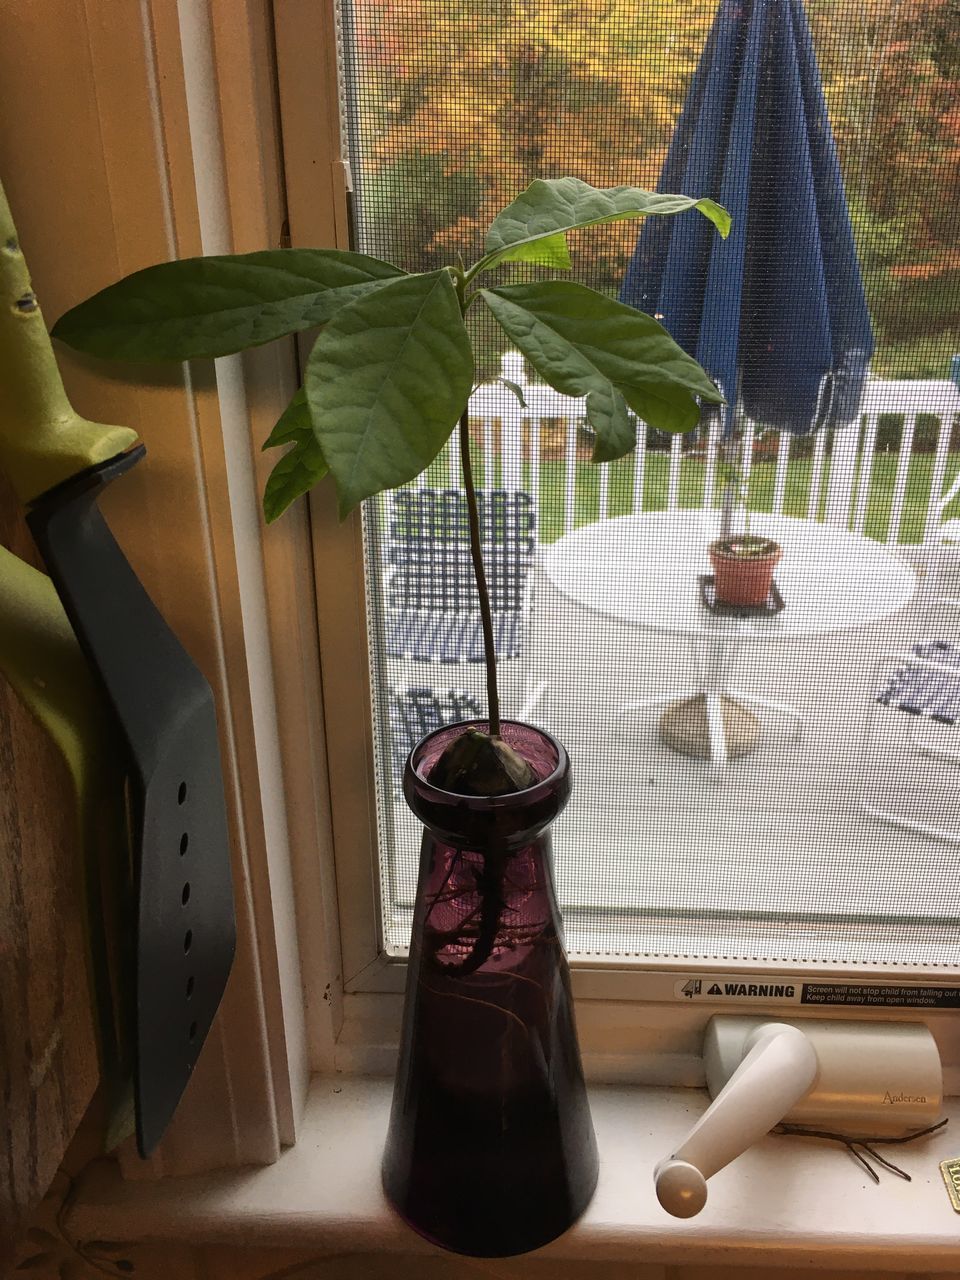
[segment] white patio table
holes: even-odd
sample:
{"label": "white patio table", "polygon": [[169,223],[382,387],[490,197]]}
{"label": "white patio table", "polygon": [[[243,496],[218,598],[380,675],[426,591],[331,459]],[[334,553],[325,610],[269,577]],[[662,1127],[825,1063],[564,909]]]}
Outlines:
{"label": "white patio table", "polygon": [[[870,624],[905,607],[917,588],[917,574],[896,550],[857,534],[809,520],[757,513],[751,518],[751,532],[775,539],[784,549],[775,577],[786,606],[777,616],[760,618],[720,617],[703,605],[697,576],[711,572],[707,547],[719,534],[720,512],[677,510],[604,520],[574,531],[543,550],[543,565],[549,580],[569,599],[596,612],[650,629],[683,635],[690,640],[698,676],[698,688],[623,704],[621,711],[672,703],[661,719],[661,731],[672,745],[722,766],[732,757],[753,749],[759,737],[759,721],[741,706],[743,702],[765,707],[801,720],[798,709],[730,685],[738,659],[746,644],[826,634]],[[735,722],[736,741],[727,741]],[[690,727],[699,718],[700,730]]]}

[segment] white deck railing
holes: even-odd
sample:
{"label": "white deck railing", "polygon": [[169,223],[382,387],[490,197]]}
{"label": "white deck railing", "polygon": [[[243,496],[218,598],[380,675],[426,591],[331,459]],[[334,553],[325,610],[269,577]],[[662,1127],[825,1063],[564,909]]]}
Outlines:
{"label": "white deck railing", "polygon": [[[919,417],[930,414],[938,422],[922,525],[922,542],[935,543],[946,506],[960,493],[960,470],[946,487],[953,427],[960,410],[960,390],[949,380],[890,381],[872,378],[866,381],[860,414],[852,423],[832,430],[828,466],[826,431],[814,434],[805,515],[860,532],[866,532],[868,505],[876,486],[878,428],[882,414],[896,414],[903,420],[884,539],[890,543],[900,542]],[[540,492],[540,473],[546,449],[547,425],[561,423],[561,459],[563,463],[562,532],[569,532],[577,525],[576,492],[579,436],[584,420],[583,401],[526,380],[522,356],[513,351],[502,357],[502,376],[521,387],[527,407],[523,409],[512,391],[500,381],[479,386],[471,399],[471,425],[481,428],[484,477],[495,476],[498,486]],[[766,432],[747,422],[743,430],[741,468],[747,480],[754,464],[756,438],[761,434],[776,441],[772,512],[783,514],[793,438],[788,432]],[[704,464],[703,506],[712,506],[717,488],[718,431],[711,431],[698,457]],[[676,435],[670,442],[666,499],[667,509],[678,508],[685,437]],[[641,424],[634,463],[632,511],[644,511],[645,472],[649,462],[646,434]],[[599,470],[598,520],[614,515],[611,503],[610,464],[601,464]],[[460,485],[458,449],[449,446],[446,456],[451,487]],[[555,425],[550,447],[556,453]]]}

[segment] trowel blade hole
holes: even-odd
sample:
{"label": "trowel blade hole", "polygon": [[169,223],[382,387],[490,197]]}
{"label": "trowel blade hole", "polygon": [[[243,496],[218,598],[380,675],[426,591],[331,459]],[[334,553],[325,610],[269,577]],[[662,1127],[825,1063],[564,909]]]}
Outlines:
{"label": "trowel blade hole", "polygon": [[189,838],[188,833],[184,832],[180,839],[179,852],[182,857],[186,853],[189,842]]}
{"label": "trowel blade hole", "polygon": [[190,896],[191,888],[189,882],[185,882],[182,889],[181,901],[184,906],[188,903]]}
{"label": "trowel blade hole", "polygon": [[186,783],[182,781],[179,785],[178,792],[178,804],[182,805],[185,801],[187,793],[187,787]]}
{"label": "trowel blade hole", "polygon": [[193,993],[195,980],[194,975],[189,975],[186,984],[186,997],[189,1001]]}
{"label": "trowel blade hole", "polygon": [[192,930],[188,929],[185,933],[183,943],[184,953],[188,953],[192,944]]}
{"label": "trowel blade hole", "polygon": [[188,1035],[190,1041],[193,1042],[197,1036],[198,1025],[196,1021],[195,1021],[190,1024]]}

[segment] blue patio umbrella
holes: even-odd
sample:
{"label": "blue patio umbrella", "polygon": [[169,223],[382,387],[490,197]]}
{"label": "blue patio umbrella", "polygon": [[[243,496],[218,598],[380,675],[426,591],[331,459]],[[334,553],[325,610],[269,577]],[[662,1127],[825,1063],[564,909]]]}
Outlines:
{"label": "blue patio umbrella", "polygon": [[851,420],[856,415],[873,339],[837,156],[808,25],[801,0],[722,0],[662,169],[658,190],[712,195],[731,211],[734,226],[727,242],[719,241],[696,213],[645,222],[621,288],[621,300],[660,318],[674,338],[707,369],[728,399],[723,431],[733,430],[738,408],[752,421],[798,433]]}

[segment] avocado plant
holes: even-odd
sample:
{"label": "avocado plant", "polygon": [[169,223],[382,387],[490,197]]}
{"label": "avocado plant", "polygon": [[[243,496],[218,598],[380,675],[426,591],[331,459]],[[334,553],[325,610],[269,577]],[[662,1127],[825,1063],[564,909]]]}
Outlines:
{"label": "avocado plant", "polygon": [[366,498],[413,480],[434,460],[457,426],[486,659],[489,733],[465,732],[431,774],[431,781],[465,793],[502,794],[528,786],[534,775],[502,740],[495,652],[468,435],[468,402],[475,382],[475,359],[465,319],[470,308],[484,306],[545,382],[564,394],[585,398],[585,415],[595,435],[593,462],[608,462],[627,454],[636,443],[636,417],[663,432],[682,432],[698,425],[699,399],[722,404],[722,396],[704,372],[653,318],[576,282],[560,279],[488,284],[489,274],[509,263],[570,270],[567,232],[647,215],[674,215],[697,209],[725,237],[731,222],[725,210],[711,199],[653,193],[627,186],[599,190],[573,177],[535,181],[492,220],[479,261],[412,273],[366,254],[330,249],[276,249],[244,254],[192,258],[148,267],[113,284],[60,317],[52,335],[80,351],[109,359],[178,361],[227,356],[315,326],[320,330],[306,362],[303,382],[263,447],[289,446],[267,480],[263,508],[268,523],[326,476],[335,484],[342,518]]}

